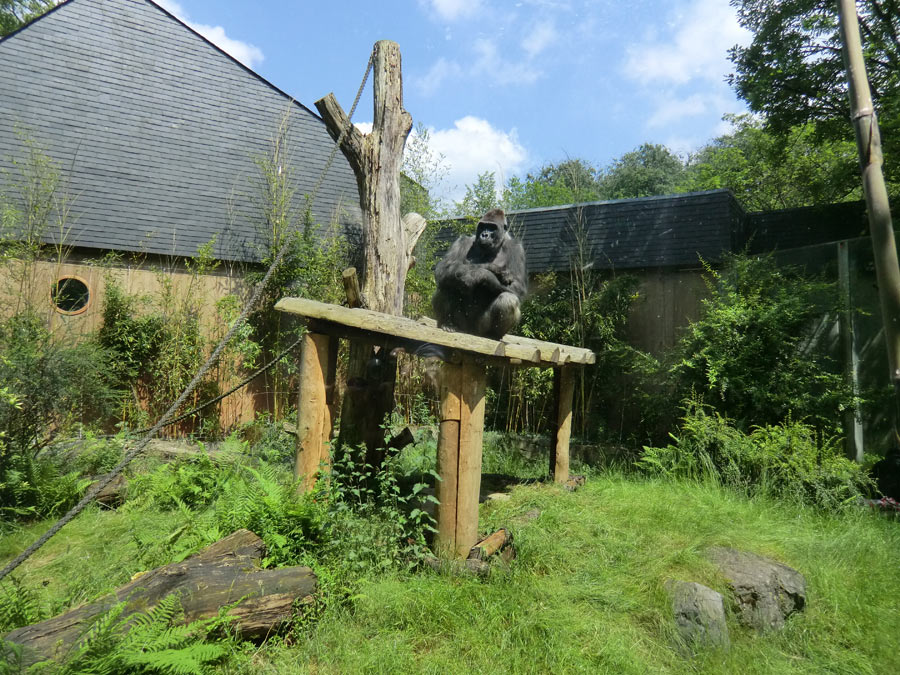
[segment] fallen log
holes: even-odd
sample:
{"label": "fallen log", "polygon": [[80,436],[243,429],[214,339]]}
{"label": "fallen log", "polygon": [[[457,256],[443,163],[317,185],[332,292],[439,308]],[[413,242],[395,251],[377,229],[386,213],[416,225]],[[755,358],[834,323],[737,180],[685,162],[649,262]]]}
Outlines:
{"label": "fallen log", "polygon": [[500,529],[479,541],[471,548],[467,558],[470,560],[476,560],[483,561],[504,548],[512,546],[512,535],[505,527]]}
{"label": "fallen log", "polygon": [[22,646],[24,666],[51,659],[59,660],[86,634],[94,620],[120,602],[127,603],[122,617],[141,611],[146,613],[171,593],[178,593],[184,610],[184,623],[216,616],[222,606],[238,602],[227,614],[235,617],[232,625],[241,636],[249,638],[262,638],[291,619],[293,602],[306,600],[315,592],[317,580],[310,568],[299,566],[267,570],[259,569],[258,564],[266,552],[260,537],[243,528],[181,562],[163,566],[141,574],[109,595],[48,620],[13,630],[4,639]]}

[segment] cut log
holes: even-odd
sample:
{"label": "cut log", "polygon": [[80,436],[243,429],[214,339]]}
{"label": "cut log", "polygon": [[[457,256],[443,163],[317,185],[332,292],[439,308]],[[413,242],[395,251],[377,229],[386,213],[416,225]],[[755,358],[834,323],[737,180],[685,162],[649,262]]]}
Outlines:
{"label": "cut log", "polygon": [[236,618],[232,624],[242,636],[249,638],[264,637],[290,620],[293,602],[310,597],[316,590],[316,577],[309,568],[299,566],[261,571],[257,566],[266,551],[262,540],[252,532],[242,529],[202,550],[184,561],[160,567],[142,574],[109,595],[48,620],[11,631],[4,639],[22,646],[24,664],[29,665],[45,660],[59,660],[89,631],[92,622],[119,602],[127,602],[123,617],[139,611],[147,612],[172,593],[179,593],[184,612],[184,623],[216,616],[222,606],[238,602],[228,613]]}
{"label": "cut log", "polygon": [[472,547],[469,552],[468,559],[481,560],[485,560],[502,549],[512,544],[512,535],[506,528],[502,528],[481,540]]}

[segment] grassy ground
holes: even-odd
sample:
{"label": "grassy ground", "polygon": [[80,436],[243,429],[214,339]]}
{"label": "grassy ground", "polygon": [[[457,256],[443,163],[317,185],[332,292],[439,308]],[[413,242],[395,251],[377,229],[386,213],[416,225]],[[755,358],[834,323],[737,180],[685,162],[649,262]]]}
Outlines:
{"label": "grassy ground", "polygon": [[[330,611],[293,646],[265,647],[230,672],[292,673],[301,672],[545,673],[550,672],[664,673],[895,673],[900,666],[900,633],[895,629],[900,610],[900,577],[896,572],[900,541],[899,525],[861,512],[833,517],[768,502],[753,503],[714,487],[641,481],[615,476],[593,476],[583,490],[571,495],[551,486],[517,487],[510,501],[483,508],[484,528],[506,525],[512,528],[521,555],[508,571],[498,571],[487,581],[430,574],[375,580],[364,587],[351,607]],[[733,645],[729,653],[709,652],[687,661],[674,650],[670,605],[662,584],[670,578],[698,581],[724,592],[724,584],[701,553],[710,545],[733,546],[772,556],[804,572],[808,583],[808,607],[780,633],[758,637],[729,619]],[[536,507],[542,514],[526,522],[522,515]]]}
{"label": "grassy ground", "polygon": [[[833,516],[766,500],[752,501],[711,485],[659,482],[612,473],[590,476],[586,486],[572,494],[551,485],[531,484],[514,488],[510,500],[482,505],[482,529],[506,526],[513,532],[520,557],[507,569],[496,567],[488,580],[426,571],[409,574],[396,572],[353,579],[347,602],[330,602],[317,619],[297,626],[290,634],[262,645],[235,645],[233,656],[218,669],[228,673],[354,673],[358,672],[491,673],[599,672],[604,673],[883,673],[900,671],[900,573],[900,524],[860,510]],[[779,633],[758,636],[738,626],[730,615],[731,651],[707,652],[686,660],[675,650],[670,601],[662,585],[669,578],[697,581],[725,593],[724,583],[702,552],[711,545],[731,546],[771,556],[800,570],[807,578],[808,606]],[[146,548],[147,539],[163,538],[184,520],[174,513],[121,513],[91,510],[69,525],[14,575],[52,613],[125,582],[158,554]],[[33,525],[0,540],[0,564],[30,543],[49,523]],[[329,569],[319,569],[322,585],[333,590],[348,579],[329,577]]]}

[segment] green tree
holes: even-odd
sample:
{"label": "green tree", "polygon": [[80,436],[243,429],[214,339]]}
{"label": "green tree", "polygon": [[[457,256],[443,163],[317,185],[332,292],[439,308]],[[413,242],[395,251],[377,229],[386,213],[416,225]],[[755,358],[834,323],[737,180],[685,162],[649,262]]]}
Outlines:
{"label": "green tree", "polygon": [[34,18],[46,12],[57,4],[55,0],[0,0],[0,37],[6,36]]}
{"label": "green tree", "polygon": [[606,170],[600,181],[600,193],[603,198],[614,199],[633,198],[677,193],[683,190],[682,186],[684,179],[685,167],[681,159],[665,146],[645,143],[635,150],[627,153],[612,163]]}
{"label": "green tree", "polygon": [[496,181],[494,172],[486,171],[478,175],[475,183],[467,186],[465,195],[462,201],[456,203],[456,208],[459,215],[477,218],[496,206],[498,202]]}
{"label": "green tree", "polygon": [[524,180],[514,176],[508,180],[503,192],[503,205],[509,210],[552,206],[587,202],[599,199],[599,171],[584,159],[568,159],[557,164],[547,164],[534,174],[529,173]]}
{"label": "green tree", "polygon": [[[762,114],[773,131],[785,135],[798,126],[812,122],[823,139],[852,139],[852,130],[848,123],[849,109],[838,22],[837,3],[827,0],[733,0],[741,25],[752,32],[753,40],[748,47],[734,46],[730,55],[737,71],[729,77],[729,82],[754,112]],[[900,163],[889,160],[900,152],[900,5],[899,0],[860,0],[857,4],[866,66],[884,140],[886,177],[893,182],[900,181]]]}
{"label": "green tree", "polygon": [[404,150],[403,163],[401,169],[401,214],[413,212],[418,213],[428,220],[443,216],[444,208],[441,199],[435,196],[438,187],[448,173],[444,155],[436,152],[430,147],[430,131],[420,122],[408,138]]}
{"label": "green tree", "polygon": [[824,311],[837,311],[839,300],[835,285],[816,277],[809,277],[800,268],[776,265],[774,258],[729,255],[718,270],[706,265],[707,298],[702,301],[701,317],[686,328],[673,353],[675,364],[672,369],[680,400],[698,397],[732,420],[744,432],[757,425],[778,424],[790,418],[801,420],[829,433],[840,431],[841,412],[850,402],[849,392],[843,383],[839,367],[827,352],[827,341],[816,338],[814,334]]}
{"label": "green tree", "polygon": [[725,117],[734,126],[731,132],[717,138],[694,155],[688,163],[686,187],[692,191],[725,188],[732,190],[743,206],[750,211],[770,210],[861,199],[855,145],[849,140],[829,140],[817,138],[813,123],[793,127],[782,137],[767,130],[760,118],[745,114]]}

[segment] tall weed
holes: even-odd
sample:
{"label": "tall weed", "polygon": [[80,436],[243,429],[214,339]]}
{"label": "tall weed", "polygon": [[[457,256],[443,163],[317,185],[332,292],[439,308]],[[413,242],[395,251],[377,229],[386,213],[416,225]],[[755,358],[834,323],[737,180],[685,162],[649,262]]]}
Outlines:
{"label": "tall weed", "polygon": [[693,402],[688,407],[678,431],[670,436],[674,442],[662,447],[645,447],[638,465],[648,473],[674,478],[711,479],[750,494],[758,493],[833,510],[854,502],[870,490],[871,482],[863,468],[843,456],[839,442],[833,438],[822,437],[811,425],[790,419],[778,424],[755,427],[748,433],[736,428],[733,422],[708,406]]}

